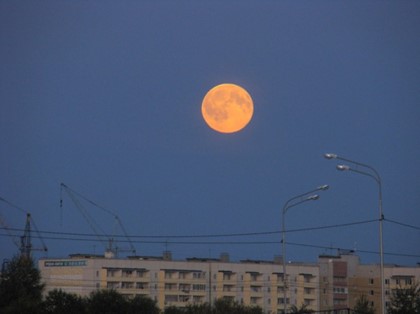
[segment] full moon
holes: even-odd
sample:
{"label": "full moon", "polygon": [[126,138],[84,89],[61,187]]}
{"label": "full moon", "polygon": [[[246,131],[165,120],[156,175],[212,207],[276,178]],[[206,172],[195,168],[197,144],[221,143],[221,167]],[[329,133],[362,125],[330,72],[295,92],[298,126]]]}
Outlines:
{"label": "full moon", "polygon": [[235,84],[222,84],[214,87],[208,91],[203,100],[201,110],[204,119],[211,129],[223,133],[233,133],[241,130],[249,123],[253,115],[253,102],[251,97],[245,89]]}

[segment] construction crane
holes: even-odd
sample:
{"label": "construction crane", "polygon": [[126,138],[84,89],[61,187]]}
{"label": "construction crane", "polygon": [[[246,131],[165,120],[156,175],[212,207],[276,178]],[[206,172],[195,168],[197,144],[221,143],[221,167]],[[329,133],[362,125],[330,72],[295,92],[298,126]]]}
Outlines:
{"label": "construction crane", "polygon": [[[32,251],[43,251],[47,253],[48,249],[44,242],[42,237],[36,225],[34,220],[29,212],[17,206],[12,203],[1,197],[0,196],[0,201],[1,201],[18,210],[26,214],[26,219],[24,231],[23,235],[20,237],[20,241],[17,242],[16,235],[12,233],[10,228],[7,224],[5,220],[0,215],[0,223],[12,239],[15,244],[19,249],[20,255],[25,257],[30,258],[32,254]],[[33,225],[38,237],[42,244],[42,248],[36,248],[32,246],[32,225]]]}
{"label": "construction crane", "polygon": [[[66,193],[80,212],[92,230],[99,241],[105,245],[106,253],[111,254],[117,256],[119,252],[128,251],[135,255],[136,254],[136,250],[123,225],[120,219],[116,213],[110,210],[103,207],[92,201],[63,183],[60,183],[60,208],[62,211],[63,205],[63,192],[67,192]],[[82,200],[99,209],[113,217],[115,222],[115,226],[119,227],[130,246],[130,249],[123,249],[118,247],[114,247],[115,240],[113,236],[106,233],[96,221],[85,207],[81,201]]]}

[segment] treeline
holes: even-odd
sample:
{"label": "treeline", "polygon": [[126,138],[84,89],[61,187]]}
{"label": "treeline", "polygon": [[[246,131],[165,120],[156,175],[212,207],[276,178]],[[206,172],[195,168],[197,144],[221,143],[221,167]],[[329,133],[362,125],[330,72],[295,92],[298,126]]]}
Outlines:
{"label": "treeline", "polygon": [[137,296],[133,298],[127,298],[114,290],[99,290],[91,293],[89,297],[83,298],[74,294],[67,293],[59,290],[49,292],[45,300],[41,302],[40,307],[41,313],[49,314],[52,313],[61,313],[100,314],[104,313],[115,314],[119,313],[130,314],[211,314],[263,314],[261,308],[244,306],[227,300],[217,300],[214,305],[205,304],[197,305],[189,305],[185,308],[169,307],[161,311],[153,300],[148,297],[143,297]]}

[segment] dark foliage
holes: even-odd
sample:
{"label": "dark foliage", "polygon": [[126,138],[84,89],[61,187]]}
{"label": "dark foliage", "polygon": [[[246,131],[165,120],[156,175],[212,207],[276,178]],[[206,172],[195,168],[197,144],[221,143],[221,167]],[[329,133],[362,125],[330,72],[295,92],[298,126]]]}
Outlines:
{"label": "dark foliage", "polygon": [[367,295],[362,295],[357,299],[355,307],[352,311],[356,314],[375,314],[375,308],[369,304],[369,302],[366,296]]}
{"label": "dark foliage", "polygon": [[399,288],[394,291],[393,292],[391,297],[390,304],[387,310],[389,314],[420,314],[420,285],[416,284],[406,288]]}
{"label": "dark foliage", "polygon": [[87,302],[87,312],[90,314],[119,314],[119,313],[123,314],[127,313],[128,309],[129,302],[119,293],[113,290],[98,290],[100,291],[92,292]]}
{"label": "dark foliage", "polygon": [[82,314],[86,313],[86,301],[81,297],[75,294],[67,293],[61,290],[53,290],[48,293],[44,302],[43,303],[43,307],[44,313],[49,314],[68,314],[75,313]]}
{"label": "dark foliage", "polygon": [[42,293],[44,286],[41,282],[39,270],[34,265],[34,261],[30,258],[18,255],[14,257],[10,262],[6,264],[0,278],[0,313],[41,313]]}
{"label": "dark foliage", "polygon": [[157,306],[156,302],[151,299],[152,298],[146,297],[137,296],[128,301],[128,309],[127,313],[130,314],[159,314],[160,312],[159,308]]}
{"label": "dark foliage", "polygon": [[189,305],[186,307],[181,309],[173,306],[166,308],[164,312],[166,314],[263,314],[262,309],[258,307],[246,306],[240,304],[231,300],[219,299],[211,306],[208,304]]}

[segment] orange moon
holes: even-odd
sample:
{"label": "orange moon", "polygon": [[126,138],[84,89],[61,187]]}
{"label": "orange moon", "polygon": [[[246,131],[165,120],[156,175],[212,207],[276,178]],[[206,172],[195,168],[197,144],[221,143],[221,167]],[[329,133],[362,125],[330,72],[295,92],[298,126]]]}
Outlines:
{"label": "orange moon", "polygon": [[252,98],[244,88],[234,84],[220,84],[209,90],[203,99],[201,108],[203,117],[206,123],[214,130],[223,133],[233,133],[241,130],[249,123],[253,115],[254,108]]}

